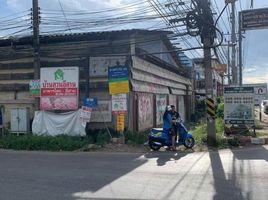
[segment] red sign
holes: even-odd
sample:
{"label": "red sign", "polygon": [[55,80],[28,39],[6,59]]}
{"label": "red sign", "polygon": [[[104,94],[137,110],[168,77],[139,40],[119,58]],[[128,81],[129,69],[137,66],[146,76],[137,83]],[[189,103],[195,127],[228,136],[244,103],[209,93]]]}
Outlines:
{"label": "red sign", "polygon": [[68,96],[77,95],[77,88],[41,88],[41,96]]}

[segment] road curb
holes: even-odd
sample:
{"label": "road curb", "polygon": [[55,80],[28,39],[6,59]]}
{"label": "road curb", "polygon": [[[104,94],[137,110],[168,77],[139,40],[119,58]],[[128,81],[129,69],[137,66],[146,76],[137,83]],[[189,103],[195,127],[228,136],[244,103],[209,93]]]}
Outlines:
{"label": "road curb", "polygon": [[244,145],[251,144],[259,145],[268,144],[268,138],[253,138],[249,136],[247,136],[239,138],[239,142]]}

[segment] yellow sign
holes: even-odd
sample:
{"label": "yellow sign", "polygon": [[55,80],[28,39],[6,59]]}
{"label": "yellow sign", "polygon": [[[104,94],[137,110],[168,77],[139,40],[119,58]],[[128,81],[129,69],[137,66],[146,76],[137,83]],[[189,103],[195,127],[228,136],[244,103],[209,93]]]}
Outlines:
{"label": "yellow sign", "polygon": [[122,113],[121,113],[117,115],[117,128],[116,126],[117,131],[124,131],[125,119],[125,115]]}
{"label": "yellow sign", "polygon": [[109,82],[109,93],[112,94],[127,93],[129,92],[129,81],[127,80],[123,81],[113,82]]}

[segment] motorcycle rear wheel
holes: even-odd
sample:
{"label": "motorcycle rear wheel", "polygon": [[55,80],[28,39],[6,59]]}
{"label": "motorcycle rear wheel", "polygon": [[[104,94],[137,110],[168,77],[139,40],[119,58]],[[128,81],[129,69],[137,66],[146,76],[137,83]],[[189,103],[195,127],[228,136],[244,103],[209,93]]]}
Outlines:
{"label": "motorcycle rear wheel", "polygon": [[150,142],[149,145],[149,146],[153,151],[157,151],[162,147],[158,145],[153,143],[154,142]]}
{"label": "motorcycle rear wheel", "polygon": [[186,148],[191,148],[195,145],[195,141],[193,137],[188,137],[190,138],[185,139],[184,143],[183,143]]}

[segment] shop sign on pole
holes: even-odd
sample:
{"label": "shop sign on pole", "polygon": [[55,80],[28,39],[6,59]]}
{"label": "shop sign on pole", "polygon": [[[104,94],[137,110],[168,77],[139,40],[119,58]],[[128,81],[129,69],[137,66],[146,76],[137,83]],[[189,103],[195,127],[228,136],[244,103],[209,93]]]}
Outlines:
{"label": "shop sign on pole", "polygon": [[128,93],[129,91],[129,73],[128,66],[119,65],[117,66],[109,67],[108,71],[109,89],[109,93],[112,94]]}
{"label": "shop sign on pole", "polygon": [[116,130],[120,132],[123,132],[124,131],[125,121],[125,117],[124,113],[121,113],[117,114],[117,123]]}
{"label": "shop sign on pole", "polygon": [[225,87],[224,90],[224,116],[225,124],[248,125],[254,125],[254,121],[255,117],[254,112],[254,87]]}
{"label": "shop sign on pole", "polygon": [[114,94],[116,95],[112,95],[112,110],[113,114],[123,113],[127,112],[127,95],[125,94]]}

